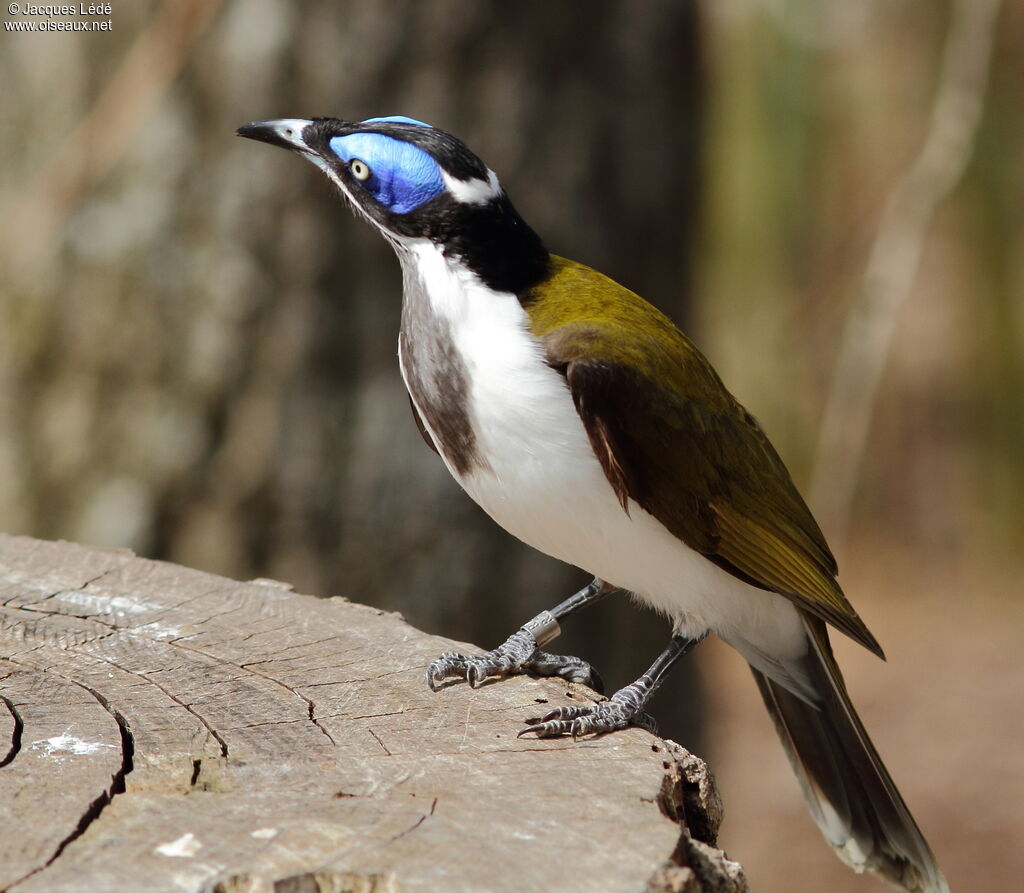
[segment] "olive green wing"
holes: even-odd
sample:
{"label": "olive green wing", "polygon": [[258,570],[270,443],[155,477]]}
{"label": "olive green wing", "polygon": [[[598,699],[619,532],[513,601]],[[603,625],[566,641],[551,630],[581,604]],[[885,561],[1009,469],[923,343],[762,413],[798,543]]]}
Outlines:
{"label": "olive green wing", "polygon": [[837,566],[819,528],[792,481],[790,475],[755,419],[727,391],[704,357],[678,330],[665,331],[663,316],[658,318],[660,333],[597,323],[557,328],[543,338],[551,366],[562,371],[593,448],[625,511],[631,500],[656,518],[679,539],[743,581],[782,595],[883,657],[882,650],[843,594],[836,580]]}

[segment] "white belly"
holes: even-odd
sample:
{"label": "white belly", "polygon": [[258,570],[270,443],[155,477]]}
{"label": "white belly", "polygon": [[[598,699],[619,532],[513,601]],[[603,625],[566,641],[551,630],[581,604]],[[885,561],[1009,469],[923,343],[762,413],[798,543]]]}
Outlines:
{"label": "white belly", "polygon": [[445,313],[453,324],[453,338],[470,381],[469,412],[478,454],[485,464],[461,475],[448,466],[465,491],[501,526],[528,545],[628,591],[670,617],[678,630],[693,637],[712,631],[738,648],[750,661],[762,666],[759,655],[785,659],[805,653],[806,642],[799,616],[788,600],[742,582],[692,550],[634,502],[624,511],[593,452],[563,376],[545,364],[540,344],[527,331],[527,317],[515,296],[483,291],[435,304],[435,311]]}
{"label": "white belly", "polygon": [[[685,545],[631,499],[625,512],[594,454],[563,377],[534,359],[525,367],[489,351],[479,364],[496,364],[492,374],[473,374],[472,415],[480,453],[490,465],[457,479],[469,495],[501,526],[534,548],[587,571],[605,581],[629,591],[670,618],[678,630],[695,637],[711,630],[727,640],[749,637],[751,628],[760,630],[771,644],[767,651],[777,654],[780,639],[792,639],[797,654],[803,651],[803,634],[796,614],[787,600],[744,583]],[[503,383],[509,381],[520,383],[513,394]]]}

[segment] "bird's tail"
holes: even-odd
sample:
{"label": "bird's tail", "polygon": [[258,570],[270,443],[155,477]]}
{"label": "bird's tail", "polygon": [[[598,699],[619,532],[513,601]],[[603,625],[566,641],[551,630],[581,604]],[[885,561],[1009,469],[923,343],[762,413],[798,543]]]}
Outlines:
{"label": "bird's tail", "polygon": [[849,699],[840,671],[833,657],[824,623],[804,614],[804,621],[812,644],[804,668],[821,700],[813,706],[752,667],[754,676],[802,788],[813,818],[840,858],[857,872],[868,870],[907,890],[922,893],[950,893],[929,847],[868,736]]}

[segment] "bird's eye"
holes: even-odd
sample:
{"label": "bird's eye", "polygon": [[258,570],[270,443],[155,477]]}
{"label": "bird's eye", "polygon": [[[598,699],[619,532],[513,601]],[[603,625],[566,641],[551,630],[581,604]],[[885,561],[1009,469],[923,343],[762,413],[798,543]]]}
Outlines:
{"label": "bird's eye", "polygon": [[365,181],[370,177],[371,173],[369,166],[359,159],[354,159],[349,163],[349,168],[353,176],[360,181]]}

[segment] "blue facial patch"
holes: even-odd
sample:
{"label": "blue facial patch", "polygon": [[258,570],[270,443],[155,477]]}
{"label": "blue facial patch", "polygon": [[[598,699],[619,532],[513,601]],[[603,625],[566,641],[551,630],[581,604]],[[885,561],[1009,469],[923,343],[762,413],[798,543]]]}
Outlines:
{"label": "blue facial patch", "polygon": [[355,159],[363,161],[370,169],[370,177],[360,184],[382,205],[398,215],[408,213],[441,193],[445,189],[440,166],[430,154],[411,144],[382,134],[372,133],[356,133],[350,135],[334,137],[329,142],[330,148],[343,162],[348,163]]}

